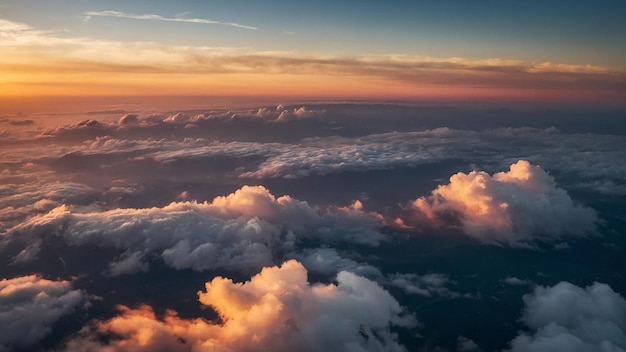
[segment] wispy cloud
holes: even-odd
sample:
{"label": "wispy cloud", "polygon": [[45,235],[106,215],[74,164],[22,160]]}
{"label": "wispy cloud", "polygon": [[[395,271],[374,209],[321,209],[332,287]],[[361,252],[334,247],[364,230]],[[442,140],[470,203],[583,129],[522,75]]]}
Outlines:
{"label": "wispy cloud", "polygon": [[183,13],[179,14],[174,17],[166,17],[154,14],[133,14],[122,12],[109,10],[107,11],[89,11],[83,13],[83,19],[87,21],[94,17],[111,17],[144,20],[152,20],[170,22],[196,23],[199,24],[219,24],[227,26],[252,30],[258,30],[257,27],[230,22],[222,22],[208,19],[198,18],[184,18],[182,17],[188,13]]}

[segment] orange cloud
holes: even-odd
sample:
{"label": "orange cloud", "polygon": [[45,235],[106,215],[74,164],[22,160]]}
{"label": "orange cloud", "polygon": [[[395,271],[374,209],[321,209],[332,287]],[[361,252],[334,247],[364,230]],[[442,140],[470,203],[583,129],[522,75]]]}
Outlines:
{"label": "orange cloud", "polygon": [[[438,186],[428,197],[419,197],[408,206],[414,217],[409,221],[417,226],[430,223],[436,226],[449,226],[458,227],[466,234],[483,242],[517,244],[531,241],[535,238],[547,240],[568,236],[583,236],[595,231],[596,213],[591,209],[574,203],[565,190],[557,188],[553,178],[538,166],[532,165],[527,161],[521,160],[510,166],[510,171],[496,173],[492,176],[482,171],[473,171],[467,174],[460,172],[450,177],[448,184]],[[400,219],[398,224],[405,224]]]}
{"label": "orange cloud", "polygon": [[[320,284],[312,285],[308,282],[306,269],[297,261],[291,260],[280,266],[266,268],[246,282],[238,283],[219,276],[206,284],[206,291],[198,293],[200,302],[215,309],[222,323],[218,324],[202,319],[182,319],[174,311],[167,311],[162,318],[158,318],[150,306],[142,306],[136,309],[121,306],[119,316],[84,329],[79,335],[68,343],[67,350],[74,351],[102,350],[107,351],[169,351],[186,349],[194,351],[207,350],[232,351],[404,351],[403,347],[396,342],[395,337],[388,329],[392,326],[410,327],[415,325],[414,317],[406,315],[395,299],[375,282],[348,272],[340,272],[337,277],[337,284]],[[98,338],[103,336],[110,336],[105,346]]]}
{"label": "orange cloud", "polygon": [[36,30],[25,24],[0,19],[0,31],[4,37],[0,48],[0,68],[6,73],[0,86],[0,94],[8,96],[87,95],[204,95],[245,96],[389,98],[505,98],[615,100],[626,97],[626,75],[624,71],[588,65],[574,65],[554,63],[532,63],[516,60],[491,59],[483,60],[470,60],[462,58],[433,58],[401,55],[344,57],[299,54],[287,52],[258,52],[243,48],[175,46],[146,42],[122,42],[95,40],[88,38],[61,36],[53,33]]}

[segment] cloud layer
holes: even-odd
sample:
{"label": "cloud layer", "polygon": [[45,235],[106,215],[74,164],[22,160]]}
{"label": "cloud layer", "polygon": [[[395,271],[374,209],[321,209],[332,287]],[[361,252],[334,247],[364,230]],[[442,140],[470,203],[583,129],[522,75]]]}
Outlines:
{"label": "cloud layer", "polygon": [[206,291],[198,293],[200,302],[215,309],[220,316],[221,324],[210,323],[202,319],[187,320],[178,317],[175,312],[168,311],[163,319],[158,319],[150,307],[144,306],[137,309],[121,308],[121,315],[82,330],[80,335],[68,343],[67,351],[86,351],[106,348],[97,340],[99,336],[113,335],[106,347],[116,351],[159,351],[187,349],[196,350],[247,351],[405,351],[390,330],[391,326],[410,327],[415,325],[414,317],[405,314],[396,300],[375,282],[348,272],[342,272],[337,275],[337,284],[309,284],[306,270],[298,261],[290,260],[279,266],[265,268],[247,282],[235,283],[227,278],[217,277],[206,284]]}
{"label": "cloud layer", "polygon": [[565,190],[556,187],[554,179],[538,166],[531,165],[528,161],[520,160],[510,166],[510,171],[496,173],[492,176],[482,171],[473,171],[467,174],[460,172],[451,177],[448,184],[439,186],[427,197],[420,197],[411,203],[410,207],[415,213],[417,221],[428,221],[437,225],[448,226],[459,226],[466,235],[488,243],[505,243],[512,244],[531,241],[535,239],[551,240],[569,236],[583,236],[593,232],[597,218],[595,212],[591,209],[574,203]]}
{"label": "cloud layer", "polygon": [[126,251],[118,259],[110,263],[111,274],[116,275],[147,270],[143,257],[151,253],[160,256],[166,264],[177,269],[190,268],[197,270],[222,269],[254,272],[262,267],[274,264],[276,258],[281,258],[295,250],[298,242],[305,239],[327,243],[353,243],[375,247],[385,237],[376,230],[380,223],[378,219],[356,208],[339,208],[320,214],[306,203],[287,196],[277,198],[262,186],[245,186],[229,195],[217,197],[211,202],[174,202],[162,208],[120,209],[101,211],[92,208],[80,209],[62,205],[45,214],[33,217],[9,230],[5,241],[16,240],[29,245],[17,256],[16,261],[34,259],[46,239],[61,237],[70,245],[111,247]]}

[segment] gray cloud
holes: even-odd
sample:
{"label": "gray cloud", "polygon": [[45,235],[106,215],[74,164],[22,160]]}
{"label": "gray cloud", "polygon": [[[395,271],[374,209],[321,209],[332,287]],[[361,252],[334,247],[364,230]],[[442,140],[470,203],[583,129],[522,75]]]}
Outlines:
{"label": "gray cloud", "polygon": [[365,263],[360,263],[352,259],[341,256],[335,248],[317,248],[315,249],[306,249],[296,254],[295,258],[305,266],[309,272],[317,273],[329,276],[334,275],[342,271],[352,272],[358,275],[372,279],[381,279],[384,275],[375,267]]}
{"label": "gray cloud", "polygon": [[531,281],[527,279],[522,279],[515,277],[513,277],[509,276],[502,280],[503,283],[514,286],[534,286],[535,284]]}
{"label": "gray cloud", "polygon": [[35,275],[26,276],[0,280],[0,334],[0,351],[11,351],[31,348],[39,341],[51,332],[51,327],[62,317],[74,311],[84,300],[84,294],[78,290],[73,290],[69,281],[55,281],[47,280]]}
{"label": "gray cloud", "polygon": [[626,300],[607,285],[597,282],[585,288],[579,287],[567,282],[561,282],[551,287],[537,287],[533,293],[523,296],[526,307],[522,319],[527,326],[532,329],[532,333],[520,333],[511,343],[511,352],[537,352],[541,351],[568,352],[595,352],[622,351],[626,350]]}
{"label": "gray cloud", "polygon": [[436,273],[430,273],[422,275],[411,273],[395,273],[388,276],[386,283],[391,286],[401,288],[406,294],[414,294],[429,297],[436,296],[448,298],[460,298],[458,297],[472,298],[472,294],[463,294],[451,290],[446,286],[455,285],[454,281],[450,279],[448,275]]}

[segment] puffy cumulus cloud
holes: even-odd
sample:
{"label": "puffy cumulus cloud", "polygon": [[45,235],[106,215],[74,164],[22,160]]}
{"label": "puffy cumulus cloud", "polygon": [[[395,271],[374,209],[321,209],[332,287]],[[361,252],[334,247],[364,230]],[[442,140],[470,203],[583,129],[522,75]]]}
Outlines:
{"label": "puffy cumulus cloud", "polygon": [[262,107],[251,110],[248,109],[221,111],[213,111],[196,114],[177,113],[170,115],[161,121],[165,123],[172,124],[200,124],[206,121],[217,121],[226,122],[240,120],[259,120],[269,122],[282,122],[294,120],[321,117],[326,114],[326,110],[320,109],[310,109],[303,106],[291,109],[288,109],[281,105],[274,107]]}
{"label": "puffy cumulus cloud", "polygon": [[522,321],[533,330],[532,334],[528,333],[520,333],[511,343],[511,352],[537,352],[541,351],[568,352],[617,352],[626,350],[626,300],[607,285],[596,282],[592,285],[585,288],[579,287],[567,282],[561,282],[551,287],[537,287],[533,293],[524,296],[524,301],[526,306]]}
{"label": "puffy cumulus cloud", "polygon": [[0,330],[0,351],[11,351],[31,348],[39,341],[51,332],[51,327],[62,317],[74,311],[84,300],[84,294],[79,290],[73,290],[69,281],[55,281],[47,280],[35,275],[30,275],[16,278],[0,280]]}
{"label": "puffy cumulus cloud", "polygon": [[137,124],[139,121],[138,116],[135,114],[126,114],[121,117],[118,122],[120,126],[121,125],[130,125]]}
{"label": "puffy cumulus cloud", "polygon": [[[200,302],[215,309],[221,318],[221,324],[211,323],[201,319],[184,320],[169,310],[162,319],[158,319],[150,307],[144,306],[137,309],[121,308],[122,314],[107,321],[98,322],[95,326],[85,329],[66,346],[71,351],[107,350],[118,351],[205,350],[238,351],[405,351],[390,330],[392,326],[411,327],[415,325],[414,317],[406,314],[396,300],[375,282],[349,272],[340,272],[337,276],[337,284],[309,284],[307,277],[307,270],[298,262],[292,259],[279,266],[265,268],[248,282],[236,283],[227,278],[217,277],[206,284],[206,291],[198,293]],[[104,347],[98,338],[102,336],[112,336]]]}
{"label": "puffy cumulus cloud", "polygon": [[62,205],[45,214],[33,217],[9,230],[5,241],[21,239],[23,243],[31,243],[18,256],[17,260],[34,259],[46,238],[56,235],[64,239],[71,245],[90,245],[122,249],[128,252],[110,265],[111,275],[146,270],[141,258],[148,253],[158,253],[167,264],[177,269],[188,268],[199,270],[223,268],[232,270],[253,271],[274,264],[275,258],[281,258],[293,251],[300,240],[322,241],[326,243],[347,242],[373,246],[378,245],[385,237],[376,230],[380,225],[380,219],[353,207],[331,209],[320,214],[305,202],[286,196],[276,198],[263,186],[245,186],[229,195],[217,197],[211,202],[174,202],[162,208],[120,209],[101,211],[91,207],[80,209]]}
{"label": "puffy cumulus cloud", "polygon": [[297,119],[316,117],[323,115],[327,111],[323,110],[310,110],[304,107],[298,107],[300,108],[295,108],[291,111],[284,109],[281,111],[277,109],[280,113],[276,119],[278,121],[287,121]]}
{"label": "puffy cumulus cloud", "polygon": [[538,166],[531,165],[528,161],[520,160],[510,166],[510,171],[496,173],[492,176],[483,171],[473,171],[467,174],[461,172],[451,176],[449,184],[441,185],[427,197],[420,197],[410,204],[409,208],[415,212],[413,222],[428,221],[437,225],[459,225],[465,234],[487,243],[502,243],[517,244],[539,238],[547,240],[568,236],[583,236],[594,231],[597,219],[596,214],[592,209],[574,203],[565,190],[556,187],[554,179]]}

